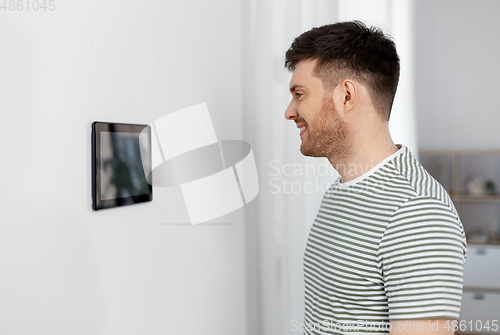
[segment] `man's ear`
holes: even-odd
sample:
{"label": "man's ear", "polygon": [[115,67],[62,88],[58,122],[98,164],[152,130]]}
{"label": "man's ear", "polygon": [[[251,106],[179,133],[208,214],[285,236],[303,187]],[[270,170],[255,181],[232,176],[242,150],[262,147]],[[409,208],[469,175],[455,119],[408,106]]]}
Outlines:
{"label": "man's ear", "polygon": [[339,86],[339,93],[341,101],[340,101],[344,114],[349,113],[354,107],[357,101],[358,95],[358,89],[357,85],[354,81],[350,79],[345,79]]}

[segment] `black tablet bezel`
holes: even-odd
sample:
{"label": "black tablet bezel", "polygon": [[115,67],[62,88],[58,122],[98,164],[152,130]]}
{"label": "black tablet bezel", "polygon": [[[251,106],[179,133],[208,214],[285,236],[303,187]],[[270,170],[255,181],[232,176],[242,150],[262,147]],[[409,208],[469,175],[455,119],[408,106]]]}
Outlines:
{"label": "black tablet bezel", "polygon": [[[148,135],[150,151],[151,149],[151,130],[148,125],[138,124],[115,123],[96,121],[92,123],[92,203],[92,207],[94,211],[102,209],[110,208],[138,203],[147,202],[152,201],[152,185],[149,183],[149,193],[140,195],[120,198],[101,200],[101,174],[100,149],[101,145],[100,140],[100,132],[123,132],[140,134],[145,128]],[[151,159],[151,152],[149,155],[149,159]]]}

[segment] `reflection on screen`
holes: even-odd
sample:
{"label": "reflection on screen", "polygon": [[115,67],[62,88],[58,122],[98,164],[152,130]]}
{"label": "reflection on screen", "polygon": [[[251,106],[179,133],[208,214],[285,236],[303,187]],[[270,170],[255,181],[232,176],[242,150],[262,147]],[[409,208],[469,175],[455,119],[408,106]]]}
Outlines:
{"label": "reflection on screen", "polygon": [[139,133],[113,132],[100,132],[101,174],[101,200],[106,200],[140,195],[149,193],[149,185],[146,180],[142,164],[139,137]]}

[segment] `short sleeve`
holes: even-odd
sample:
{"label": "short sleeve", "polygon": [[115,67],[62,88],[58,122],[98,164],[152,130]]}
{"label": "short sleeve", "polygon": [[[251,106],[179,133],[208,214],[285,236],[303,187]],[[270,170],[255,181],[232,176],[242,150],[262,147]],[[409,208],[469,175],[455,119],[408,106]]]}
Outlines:
{"label": "short sleeve", "polygon": [[462,225],[458,216],[448,205],[437,199],[426,197],[417,197],[408,201],[395,212],[385,231],[379,247],[379,265],[384,281],[384,286],[388,301],[390,320],[418,319],[429,318],[444,318],[459,319],[463,281],[463,267],[467,251],[467,247]]}

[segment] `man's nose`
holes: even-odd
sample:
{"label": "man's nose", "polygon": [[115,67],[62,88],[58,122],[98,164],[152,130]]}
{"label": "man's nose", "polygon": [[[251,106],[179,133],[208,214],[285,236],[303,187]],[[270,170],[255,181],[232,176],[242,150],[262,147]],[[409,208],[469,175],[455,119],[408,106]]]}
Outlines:
{"label": "man's nose", "polygon": [[298,117],[298,114],[296,106],[294,102],[292,101],[287,108],[285,112],[285,118],[289,120],[293,120]]}

